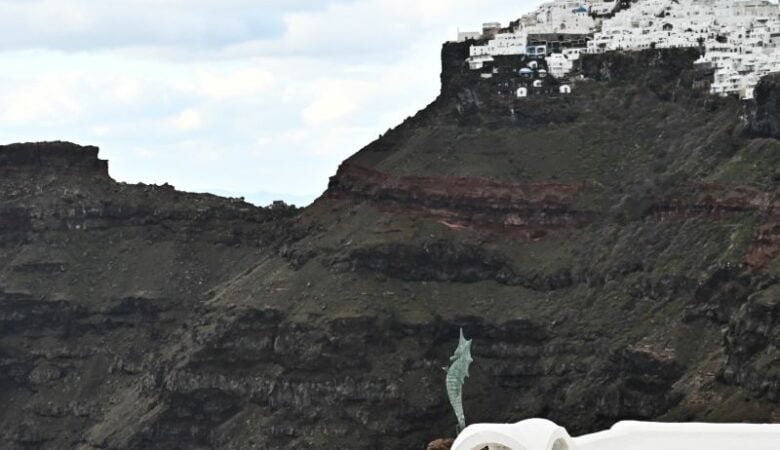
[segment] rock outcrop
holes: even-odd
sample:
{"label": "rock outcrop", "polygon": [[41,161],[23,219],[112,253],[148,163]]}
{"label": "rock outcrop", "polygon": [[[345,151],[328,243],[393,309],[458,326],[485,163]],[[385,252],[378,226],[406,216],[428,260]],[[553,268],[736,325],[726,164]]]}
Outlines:
{"label": "rock outcrop", "polygon": [[3,150],[0,154],[0,168],[7,177],[7,171],[18,171],[22,170],[28,173],[40,174],[48,171],[54,175],[60,175],[68,173],[78,173],[85,177],[108,178],[108,161],[98,159],[98,148],[93,146],[83,147],[67,142],[47,142],[45,143],[15,144],[3,146]]}
{"label": "rock outcrop", "polygon": [[747,104],[745,113],[747,124],[746,131],[752,135],[765,137],[780,138],[780,74],[775,73],[762,77],[755,89],[754,94],[755,100]]}

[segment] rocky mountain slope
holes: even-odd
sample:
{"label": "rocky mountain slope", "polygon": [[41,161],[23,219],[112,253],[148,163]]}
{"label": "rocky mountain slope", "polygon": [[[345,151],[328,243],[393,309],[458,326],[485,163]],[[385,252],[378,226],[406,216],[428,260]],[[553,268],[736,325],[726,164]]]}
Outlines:
{"label": "rocky mountain slope", "polygon": [[343,163],[324,196],[306,210],[256,208],[234,200],[175,192],[174,188],[124,185],[112,181],[94,149],[59,143],[0,147],[0,372],[0,447],[12,449],[111,449],[420,448],[435,438],[453,435],[455,422],[446,398],[442,367],[456,344],[459,326],[474,340],[472,375],[463,391],[467,421],[514,421],[533,416],[548,417],[576,433],[600,429],[619,419],[780,421],[780,283],[780,204],[777,197],[780,180],[780,77],[764,79],[753,103],[707,95],[707,73],[693,66],[696,49],[585,56],[571,96],[539,95],[518,99],[501,93],[501,76],[487,83],[463,67],[465,44],[446,44],[443,51],[442,93],[432,104]]}

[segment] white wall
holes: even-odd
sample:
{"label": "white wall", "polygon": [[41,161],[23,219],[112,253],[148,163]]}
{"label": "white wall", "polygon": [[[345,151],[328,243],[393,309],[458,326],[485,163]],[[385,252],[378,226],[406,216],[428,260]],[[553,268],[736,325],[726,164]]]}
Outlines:
{"label": "white wall", "polygon": [[740,424],[659,423],[641,422],[620,422],[609,430],[571,439],[565,429],[549,421],[538,419],[531,419],[515,424],[481,424],[469,426],[459,435],[452,448],[454,450],[471,450],[480,449],[492,444],[501,444],[513,450],[552,450],[556,442],[560,442],[571,450],[777,450],[780,446],[780,424],[764,425]]}

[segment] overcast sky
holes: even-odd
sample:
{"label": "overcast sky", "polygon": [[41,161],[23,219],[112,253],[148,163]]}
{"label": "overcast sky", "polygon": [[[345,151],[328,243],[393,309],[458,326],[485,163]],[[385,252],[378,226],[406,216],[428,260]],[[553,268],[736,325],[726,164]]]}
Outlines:
{"label": "overcast sky", "polygon": [[438,92],[439,54],[442,42],[455,37],[457,29],[477,30],[484,21],[515,19],[540,2],[533,0],[0,0],[0,143],[51,140],[66,140],[100,146],[102,158],[110,160],[110,175],[123,182],[170,183],[182,190],[252,196],[258,192],[271,192],[296,203],[319,196],[341,161],[433,100]]}

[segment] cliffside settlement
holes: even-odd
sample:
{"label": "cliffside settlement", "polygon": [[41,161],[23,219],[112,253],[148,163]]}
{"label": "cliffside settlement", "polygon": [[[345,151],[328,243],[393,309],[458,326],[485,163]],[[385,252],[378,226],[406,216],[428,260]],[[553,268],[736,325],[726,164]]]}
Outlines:
{"label": "cliffside settlement", "polygon": [[471,70],[482,72],[482,78],[491,78],[500,71],[496,58],[514,58],[523,62],[514,64],[513,73],[529,82],[515,90],[517,97],[526,97],[532,88],[544,85],[543,80],[548,74],[558,81],[556,92],[561,94],[571,92],[569,77],[581,53],[601,53],[611,51],[633,51],[657,48],[675,48],[696,47],[701,49],[702,56],[697,63],[712,70],[715,75],[709,90],[717,95],[736,95],[744,99],[751,99],[759,79],[766,74],[780,71],[780,8],[777,3],[765,0],[634,0],[588,1],[552,0],[504,27],[494,22],[484,24],[482,32],[459,32],[458,41],[472,41],[467,61]]}

